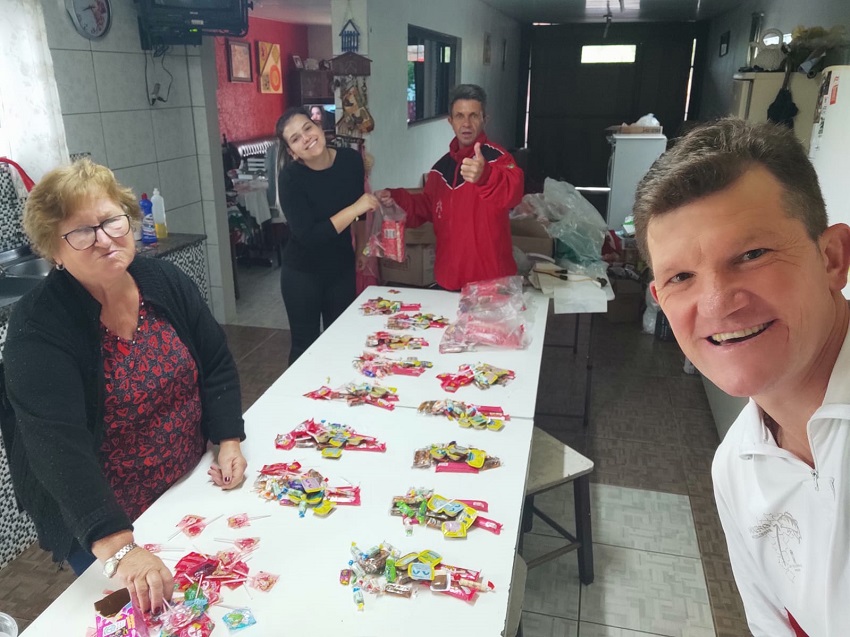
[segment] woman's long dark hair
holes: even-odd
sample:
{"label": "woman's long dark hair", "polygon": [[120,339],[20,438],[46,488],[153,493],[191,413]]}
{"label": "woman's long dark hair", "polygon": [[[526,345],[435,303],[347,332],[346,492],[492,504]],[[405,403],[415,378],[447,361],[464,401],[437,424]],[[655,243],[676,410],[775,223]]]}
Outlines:
{"label": "woman's long dark hair", "polygon": [[309,111],[304,106],[297,106],[287,109],[278,120],[275,127],[275,137],[279,140],[280,146],[278,157],[278,171],[296,160],[291,155],[288,151],[289,148],[287,140],[283,137],[284,129],[291,119],[298,115],[302,115],[311,120]]}

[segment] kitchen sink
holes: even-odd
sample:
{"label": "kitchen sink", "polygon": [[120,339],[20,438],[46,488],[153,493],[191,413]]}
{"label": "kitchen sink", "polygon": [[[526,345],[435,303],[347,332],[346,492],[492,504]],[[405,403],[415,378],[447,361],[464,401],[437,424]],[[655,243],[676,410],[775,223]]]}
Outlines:
{"label": "kitchen sink", "polygon": [[39,278],[45,277],[53,267],[51,263],[42,258],[32,258],[8,266],[4,268],[7,277],[24,277],[28,278],[32,277]]}
{"label": "kitchen sink", "polygon": [[8,305],[14,302],[27,292],[40,283],[42,277],[5,277],[0,279],[0,307]]}

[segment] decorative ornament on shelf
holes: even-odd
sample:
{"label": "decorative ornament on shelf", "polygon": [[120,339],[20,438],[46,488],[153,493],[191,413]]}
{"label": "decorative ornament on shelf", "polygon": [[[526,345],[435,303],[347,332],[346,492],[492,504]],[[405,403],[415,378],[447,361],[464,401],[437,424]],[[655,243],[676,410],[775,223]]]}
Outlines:
{"label": "decorative ornament on shelf", "polygon": [[353,20],[349,19],[344,25],[342,30],[339,34],[341,38],[341,50],[344,52],[357,52],[359,49],[359,44],[360,32]]}

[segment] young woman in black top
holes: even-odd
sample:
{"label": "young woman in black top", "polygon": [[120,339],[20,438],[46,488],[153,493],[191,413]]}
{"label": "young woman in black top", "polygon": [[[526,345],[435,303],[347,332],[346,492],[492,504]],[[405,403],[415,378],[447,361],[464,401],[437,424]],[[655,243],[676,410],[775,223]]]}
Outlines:
{"label": "young woman in black top", "polygon": [[[290,228],[290,237],[284,250],[281,271],[281,290],[290,325],[292,343],[289,358],[290,366],[320,335],[320,323],[326,329],[355,298],[355,262],[359,268],[365,263],[360,247],[355,258],[350,227],[360,216],[378,207],[377,198],[364,192],[365,170],[360,154],[349,148],[327,148],[323,131],[311,120],[307,111],[301,108],[293,108],[286,111],[276,124],[276,133],[291,160],[281,170],[279,178],[279,193],[282,209]],[[365,230],[358,227],[355,232],[360,246],[365,238]]]}

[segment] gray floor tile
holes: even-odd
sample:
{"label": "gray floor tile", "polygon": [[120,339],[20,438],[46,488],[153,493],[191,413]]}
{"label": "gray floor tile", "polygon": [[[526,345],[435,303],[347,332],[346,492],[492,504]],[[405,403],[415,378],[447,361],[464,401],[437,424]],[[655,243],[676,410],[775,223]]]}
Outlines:
{"label": "gray floor tile", "polygon": [[522,631],[523,637],[578,637],[578,622],[574,620],[570,620],[528,612],[523,612],[522,623]]}
{"label": "gray floor tile", "polygon": [[688,496],[600,484],[591,484],[593,541],[597,543],[681,556],[699,558],[699,548]]}
{"label": "gray floor tile", "polygon": [[[523,606],[523,610],[568,619],[578,619],[580,587],[576,554],[572,552],[529,570],[527,579]],[[524,538],[523,556],[526,561],[563,545],[563,542],[551,537],[527,533]]]}
{"label": "gray floor tile", "polygon": [[681,447],[674,445],[635,441],[588,435],[585,455],[595,462],[595,466],[590,478],[592,482],[675,493],[686,495],[688,491],[687,481],[683,466]]}
{"label": "gray floor tile", "polygon": [[238,266],[237,273],[240,297],[236,302],[237,317],[235,323],[236,325],[282,329],[288,329],[289,325],[280,290],[280,269],[276,267],[268,268],[260,266],[248,267]]}
{"label": "gray floor tile", "polygon": [[699,559],[667,555],[598,544],[594,544],[595,568],[595,582],[589,586],[582,586],[580,620],[674,637],[715,637],[714,627],[702,564]]}
{"label": "gray floor tile", "polygon": [[651,637],[659,634],[632,630],[581,621],[579,625],[579,633],[580,637]]}

